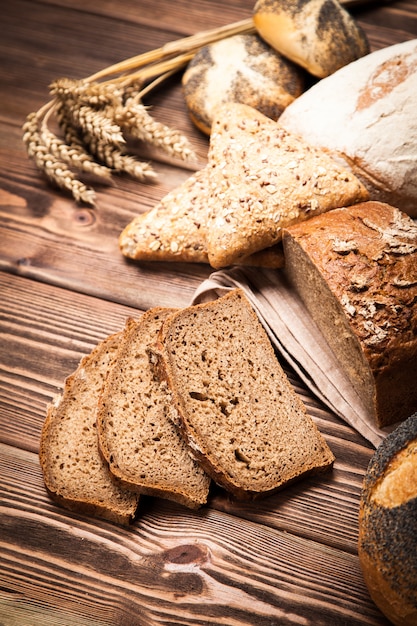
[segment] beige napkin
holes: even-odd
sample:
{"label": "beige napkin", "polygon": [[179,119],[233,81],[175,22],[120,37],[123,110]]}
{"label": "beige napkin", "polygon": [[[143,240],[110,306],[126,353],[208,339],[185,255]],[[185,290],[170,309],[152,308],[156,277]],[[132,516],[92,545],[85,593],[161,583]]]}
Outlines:
{"label": "beige napkin", "polygon": [[381,430],[373,424],[357,394],[350,383],[317,327],[303,305],[288,284],[283,270],[273,270],[237,267],[226,271],[216,271],[198,287],[193,297],[192,304],[215,299],[231,289],[242,288],[265,328],[274,346],[285,358],[312,392],[336,414],[354,428],[376,448],[391,429]]}

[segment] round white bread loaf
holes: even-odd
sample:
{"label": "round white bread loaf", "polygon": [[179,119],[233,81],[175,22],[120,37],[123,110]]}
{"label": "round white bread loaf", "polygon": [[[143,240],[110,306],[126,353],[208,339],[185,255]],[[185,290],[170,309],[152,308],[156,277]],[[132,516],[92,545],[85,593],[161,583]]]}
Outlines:
{"label": "round white bread loaf", "polygon": [[335,158],[348,165],[369,190],[371,199],[386,202],[403,210],[413,217],[417,217],[417,122],[416,105],[417,83],[417,38],[376,51],[342,68],[332,75],[322,80],[305,92],[284,111],[278,122],[288,131],[299,134],[308,143],[326,150]]}
{"label": "round white bread loaf", "polygon": [[187,67],[182,80],[185,101],[192,121],[201,130],[209,136],[215,109],[226,102],[235,102],[251,106],[270,118],[276,120],[287,106],[302,93],[305,87],[305,72],[300,68],[274,50],[256,34],[244,34],[233,36],[203,47],[194,57]]}
{"label": "round white bread loaf", "polygon": [[391,622],[397,626],[415,626],[417,621],[417,422],[417,413],[405,421],[381,443],[371,460],[364,480],[359,515],[359,556],[364,578],[372,598],[375,603]]}
{"label": "round white bread loaf", "polygon": [[368,53],[369,45],[365,34],[352,17],[341,5],[338,0],[258,0],[254,8],[253,18],[256,29],[263,39],[282,54],[310,72],[314,76],[322,78],[331,74],[341,67]]}

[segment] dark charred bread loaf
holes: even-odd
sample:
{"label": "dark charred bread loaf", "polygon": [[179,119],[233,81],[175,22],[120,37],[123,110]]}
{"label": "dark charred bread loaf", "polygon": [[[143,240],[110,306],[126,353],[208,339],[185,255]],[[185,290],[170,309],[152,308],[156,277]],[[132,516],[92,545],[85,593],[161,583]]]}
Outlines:
{"label": "dark charred bread loaf", "polygon": [[405,419],[417,409],[417,225],[408,215],[389,205],[377,202],[367,202],[331,211],[287,228],[283,235],[286,273],[363,401],[369,415],[380,428]]}
{"label": "dark charred bread loaf", "polygon": [[417,622],[417,412],[404,422],[381,443],[370,462],[364,480],[359,513],[359,556],[364,578],[372,598],[381,611],[397,626],[415,626]]}

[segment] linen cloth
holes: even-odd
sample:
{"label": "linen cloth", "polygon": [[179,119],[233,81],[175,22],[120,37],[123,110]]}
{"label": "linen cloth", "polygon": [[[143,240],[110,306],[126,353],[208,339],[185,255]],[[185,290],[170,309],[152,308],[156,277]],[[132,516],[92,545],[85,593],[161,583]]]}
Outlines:
{"label": "linen cloth", "polygon": [[252,305],[277,351],[283,355],[314,395],[320,399],[329,409],[354,428],[376,448],[392,428],[380,430],[374,423],[318,328],[293,289],[289,286],[284,270],[237,267],[214,272],[196,289],[191,303],[195,304],[215,299],[233,288],[241,288]]}

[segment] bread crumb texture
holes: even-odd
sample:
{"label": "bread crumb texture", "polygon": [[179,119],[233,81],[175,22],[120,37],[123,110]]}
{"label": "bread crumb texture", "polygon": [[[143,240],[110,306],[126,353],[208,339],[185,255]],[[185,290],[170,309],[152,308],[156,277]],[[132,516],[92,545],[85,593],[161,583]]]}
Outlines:
{"label": "bread crumb texture", "polygon": [[206,502],[210,480],[190,455],[189,450],[168,417],[170,396],[154,376],[148,353],[148,347],[155,342],[162,323],[175,310],[157,307],[144,313],[138,321],[128,320],[118,354],[116,365],[109,374],[100,399],[97,421],[100,447],[113,475],[130,489],[150,495],[158,495],[195,508]]}
{"label": "bread crumb texture", "polygon": [[40,461],[46,487],[51,496],[67,508],[125,524],[132,521],[138,504],[138,495],[121,488],[113,479],[99,451],[96,425],[97,399],[101,391],[108,371],[112,366],[122,334],[117,332],[98,344],[91,354],[83,358],[74,374],[67,378],[62,395],[55,398],[53,402],[48,408],[40,443]]}
{"label": "bread crumb texture", "polygon": [[279,364],[267,336],[242,292],[236,290],[214,302],[188,308],[173,316],[164,327],[164,354],[166,371],[184,434],[200,462],[214,479],[237,496],[250,497],[272,492],[303,474],[331,466],[334,458],[325,441],[310,418]]}

